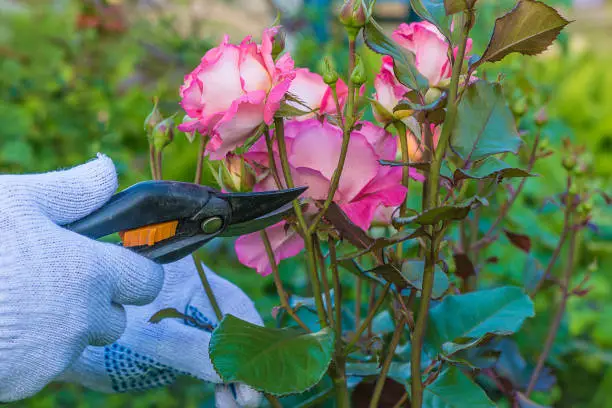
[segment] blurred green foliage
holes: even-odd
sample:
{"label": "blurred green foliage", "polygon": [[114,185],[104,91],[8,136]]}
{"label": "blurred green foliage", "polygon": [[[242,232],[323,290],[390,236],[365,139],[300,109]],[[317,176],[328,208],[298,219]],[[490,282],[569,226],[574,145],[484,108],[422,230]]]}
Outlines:
{"label": "blurred green foliage", "polygon": [[[106,32],[93,28],[81,28],[76,24],[83,10],[79,1],[35,3],[36,7],[0,13],[0,173],[43,171],[74,165],[94,157],[98,151],[110,155],[118,166],[122,187],[149,177],[147,141],[143,131],[143,120],[152,107],[152,96],[159,96],[166,116],[179,110],[177,93],[183,77],[211,45],[207,40],[181,37],[172,27],[172,22],[153,23],[143,20],[130,24],[128,31]],[[564,172],[561,165],[563,137],[587,146],[591,175],[581,182],[612,192],[612,80],[612,56],[588,51],[571,53],[567,36],[555,51],[541,58],[511,58],[482,72],[490,77],[502,75],[510,105],[527,105],[527,116],[521,126],[526,141],[532,142],[535,130],[528,119],[545,106],[550,119],[541,132],[556,154],[541,161],[534,171],[541,176],[528,181],[524,192],[511,212],[507,225],[512,230],[529,234],[535,246],[530,256],[511,245],[504,238],[488,249],[485,256],[499,259],[482,270],[483,282],[525,285],[525,273],[537,263],[544,264],[550,256],[562,224],[562,214],[550,199],[563,190]],[[592,215],[595,228],[581,235],[576,282],[589,273],[591,290],[585,297],[572,298],[551,358],[558,381],[554,393],[533,397],[540,402],[561,407],[608,407],[612,394],[612,277],[606,273],[612,269],[612,210],[599,204]],[[72,385],[54,384],[35,397],[9,407],[213,407],[210,387],[185,379],[170,388],[136,394],[107,396]],[[237,263],[230,241],[224,241],[202,254],[208,265],[236,283],[252,297],[265,320],[271,321],[270,310],[278,301],[271,279],[263,278]],[[527,360],[533,362],[538,356],[558,292],[549,289],[536,301],[537,317],[527,322],[517,341]],[[165,174],[168,178],[190,180],[195,168],[195,147],[179,134],[167,151]],[[332,54],[342,70],[346,54],[343,40],[335,37],[323,47],[309,39],[301,39],[294,55],[297,64],[315,70],[322,55]],[[511,0],[485,2],[474,32],[474,52],[484,49],[493,19],[513,4]],[[289,292],[302,291],[306,285],[300,257],[283,262],[280,269]],[[495,207],[482,215],[478,228],[485,232],[494,216]],[[368,65],[377,66],[379,58],[364,50]]]}

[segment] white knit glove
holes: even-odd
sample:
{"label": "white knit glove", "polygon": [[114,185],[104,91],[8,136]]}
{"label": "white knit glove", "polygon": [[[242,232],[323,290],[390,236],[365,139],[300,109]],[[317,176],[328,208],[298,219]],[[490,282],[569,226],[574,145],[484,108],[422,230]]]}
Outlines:
{"label": "white knit glove", "polygon": [[[223,385],[210,360],[208,350],[212,330],[218,323],[214,310],[205,292],[192,258],[188,257],[164,266],[165,282],[161,292],[154,302],[145,306],[127,306],[127,328],[119,340],[110,346],[100,347],[88,347],[82,356],[59,380],[80,383],[89,388],[104,392],[125,392],[135,390],[143,390],[170,384],[180,375],[190,375],[205,381],[217,383],[216,402],[218,408],[257,407],[261,401],[260,393],[243,384]],[[239,288],[205,268],[206,275],[222,313],[229,314],[258,325],[263,323],[251,300]],[[200,328],[185,319],[167,318],[156,324],[150,323],[149,319],[157,312],[167,308],[173,308],[201,323]]]}
{"label": "white knit glove", "polygon": [[127,319],[122,304],[145,304],[154,300],[163,284],[163,268],[147,259],[119,246],[94,241],[57,226],[82,218],[104,204],[116,190],[117,184],[115,169],[110,159],[101,155],[95,160],[70,170],[37,175],[0,175],[0,401],[12,401],[33,395],[77,360],[88,345],[104,345],[116,341],[124,331]]}

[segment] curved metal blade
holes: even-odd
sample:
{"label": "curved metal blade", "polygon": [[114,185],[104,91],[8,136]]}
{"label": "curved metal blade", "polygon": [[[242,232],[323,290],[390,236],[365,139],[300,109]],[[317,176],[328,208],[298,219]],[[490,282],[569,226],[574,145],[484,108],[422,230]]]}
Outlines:
{"label": "curved metal blade", "polygon": [[235,224],[231,224],[218,236],[225,237],[234,237],[244,235],[258,231],[259,231],[275,224],[281,221],[285,218],[293,214],[293,207],[290,202],[282,207],[272,212],[255,219]]}
{"label": "curved metal blade", "polygon": [[225,193],[218,195],[230,203],[232,210],[231,223],[228,227],[230,230],[234,224],[239,224],[257,219],[273,212],[289,203],[300,196],[308,187],[297,187],[297,188],[275,191],[244,193]]}

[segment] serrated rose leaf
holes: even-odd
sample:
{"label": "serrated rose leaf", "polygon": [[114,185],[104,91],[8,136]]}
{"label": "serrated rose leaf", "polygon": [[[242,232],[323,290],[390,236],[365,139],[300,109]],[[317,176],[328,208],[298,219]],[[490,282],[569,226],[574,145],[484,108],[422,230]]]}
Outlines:
{"label": "serrated rose leaf", "polygon": [[509,54],[515,52],[527,55],[536,55],[546,50],[553,42],[564,27],[571,22],[564,18],[553,8],[539,1],[533,0],[520,0],[515,8],[505,15],[497,19],[491,39],[486,49],[476,66],[484,62],[494,62],[499,61]]}

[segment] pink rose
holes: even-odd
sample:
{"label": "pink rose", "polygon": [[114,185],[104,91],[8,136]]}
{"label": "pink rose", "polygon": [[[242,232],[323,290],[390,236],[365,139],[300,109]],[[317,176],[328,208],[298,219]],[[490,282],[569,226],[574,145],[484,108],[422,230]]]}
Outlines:
{"label": "pink rose", "polygon": [[[402,170],[398,167],[383,166],[378,163],[380,159],[394,160],[397,152],[396,141],[391,134],[383,129],[368,122],[363,122],[360,129],[352,133],[347,156],[339,186],[334,198],[350,219],[357,225],[366,230],[370,227],[378,209],[382,207],[397,207],[403,202],[407,189],[401,185]],[[310,119],[303,121],[293,121],[286,123],[285,134],[291,171],[295,184],[310,186],[306,193],[308,198],[315,200],[325,200],[338,161],[342,140],[342,130],[334,125],[314,119]],[[236,251],[241,262],[256,269],[260,274],[265,275],[272,271],[265,255],[265,251],[257,233],[241,237],[236,241]],[[303,247],[303,240],[291,229],[283,228],[284,222],[268,229],[277,262],[300,252]],[[264,141],[260,140],[245,155],[246,159],[267,167],[269,164]],[[269,175],[255,186],[255,190],[268,190],[276,188],[273,178]],[[414,172],[413,178],[422,180],[421,176]],[[275,156],[277,168],[281,167]]]}
{"label": "pink rose", "polygon": [[[392,36],[395,41],[403,47],[415,54],[415,65],[419,72],[428,79],[430,86],[435,86],[445,79],[450,78],[452,67],[448,55],[449,46],[444,37],[437,28],[431,23],[426,21],[407,24],[403,23],[395,30]],[[466,54],[471,51],[472,44],[472,40],[468,39]]]}
{"label": "pink rose", "polygon": [[382,59],[382,65],[380,71],[374,79],[374,85],[375,89],[374,100],[378,103],[374,105],[373,113],[377,121],[383,124],[388,124],[394,120],[393,110],[398,103],[402,100],[404,95],[411,90],[399,82],[395,76],[393,68],[393,58],[385,55]]}
{"label": "pink rose", "polygon": [[261,46],[251,41],[251,37],[247,37],[238,45],[230,44],[227,35],[219,46],[208,51],[197,68],[185,77],[185,81],[180,90],[181,105],[189,117],[178,128],[187,133],[197,131],[211,137],[207,150],[213,160],[223,159],[227,153],[244,143],[262,123],[270,124],[295,75],[294,64],[288,53],[282,56],[275,62],[271,56],[273,39],[279,28],[271,28],[264,31]]}
{"label": "pink rose", "polygon": [[[316,111],[320,114],[336,114],[337,110],[332,90],[323,80],[321,76],[315,73],[310,72],[307,68],[300,68],[296,70],[296,75],[289,89],[289,93],[298,98],[304,104],[293,102],[288,102],[293,106],[302,110],[308,109]],[[348,94],[348,88],[342,79],[338,79],[336,86],[336,90],[340,106],[343,107],[346,101]],[[300,120],[304,120],[313,117],[313,114],[296,117],[295,119]]]}

